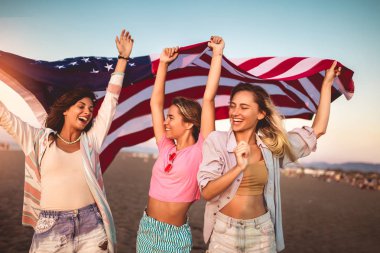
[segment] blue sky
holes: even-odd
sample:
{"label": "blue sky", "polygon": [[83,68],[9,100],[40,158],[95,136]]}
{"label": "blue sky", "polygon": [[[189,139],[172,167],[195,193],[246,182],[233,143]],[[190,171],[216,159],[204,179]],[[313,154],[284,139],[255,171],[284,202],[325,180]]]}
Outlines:
{"label": "blue sky", "polygon": [[[380,163],[380,114],[377,110],[380,106],[378,78],[380,53],[380,15],[380,3],[376,1],[139,1],[17,1],[1,0],[0,17],[0,50],[6,51],[34,59],[53,60],[77,56],[113,56],[117,54],[114,44],[114,38],[123,27],[129,29],[135,39],[134,56],[159,53],[164,46],[187,45],[207,40],[209,36],[214,34],[223,36],[226,42],[225,55],[231,58],[269,56],[307,56],[336,59],[355,71],[354,79],[356,87],[355,96],[349,102],[342,97],[333,103],[328,131],[319,141],[317,152],[304,159],[305,162],[316,161],[336,162],[357,161]],[[25,110],[16,108],[20,103],[14,99],[4,98],[9,92],[0,86],[0,98],[12,110],[26,120],[34,122],[30,112],[25,117]],[[288,129],[296,126],[311,125],[311,121],[291,120],[285,122]],[[8,140],[10,138],[0,131],[0,138]],[[228,124],[219,124],[224,130]],[[152,142],[148,142],[147,146],[152,146]]]}

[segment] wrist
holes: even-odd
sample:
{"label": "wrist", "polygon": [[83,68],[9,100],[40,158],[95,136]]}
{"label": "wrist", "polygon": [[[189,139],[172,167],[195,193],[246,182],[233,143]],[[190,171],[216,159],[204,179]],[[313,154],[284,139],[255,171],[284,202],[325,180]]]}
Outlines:
{"label": "wrist", "polygon": [[124,60],[128,61],[129,60],[129,56],[126,56],[122,54],[119,54],[118,57],[119,60]]}
{"label": "wrist", "polygon": [[333,84],[334,80],[324,80],[322,83],[322,88],[330,88]]}
{"label": "wrist", "polygon": [[164,60],[160,60],[160,62],[159,63],[163,65],[168,66],[170,62]]}
{"label": "wrist", "polygon": [[212,57],[216,57],[221,56],[219,57],[223,56],[223,51],[213,51]]}
{"label": "wrist", "polygon": [[237,163],[236,167],[239,172],[240,173],[244,171],[245,169],[245,167],[238,164]]}

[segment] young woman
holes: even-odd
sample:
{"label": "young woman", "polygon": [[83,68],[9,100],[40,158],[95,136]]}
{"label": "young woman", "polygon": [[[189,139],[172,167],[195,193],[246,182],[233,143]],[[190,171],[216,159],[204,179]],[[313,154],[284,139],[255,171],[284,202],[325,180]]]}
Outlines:
{"label": "young woman", "polygon": [[96,121],[92,123],[93,112],[95,97],[93,93],[84,89],[75,89],[63,95],[53,104],[47,118],[45,127],[38,129],[27,124],[8,111],[6,107],[0,102],[0,125],[18,142],[26,156],[25,187],[23,218],[23,224],[33,226],[35,230],[30,252],[114,252],[116,240],[115,229],[110,209],[105,195],[101,170],[99,160],[100,149],[109,129],[116,110],[117,101],[120,93],[128,58],[132,50],[133,40],[128,32],[122,30],[120,38],[116,37],[116,43],[119,54],[119,59],[110,80],[104,100],[98,112]]}
{"label": "young woman", "polygon": [[336,61],[327,71],[323,81],[319,106],[312,127],[305,127],[293,130],[287,133],[282,128],[281,119],[266,91],[261,87],[243,83],[236,86],[231,92],[229,114],[231,125],[231,130],[227,132],[212,132],[205,141],[203,149],[203,158],[198,175],[198,180],[202,195],[207,200],[204,224],[204,238],[206,243],[211,238],[209,246],[209,253],[230,252],[274,252],[284,250],[284,244],[281,215],[280,180],[280,168],[289,162],[308,155],[316,149],[316,140],[326,132],[329,115],[331,96],[331,87],[335,76],[340,75],[340,68],[335,71]]}
{"label": "young woman", "polygon": [[190,252],[192,245],[192,237],[187,217],[187,213],[192,203],[200,198],[196,175],[201,161],[203,141],[214,128],[215,121],[214,101],[220,77],[224,43],[221,37],[213,36],[208,45],[212,50],[212,59],[205,92],[204,93],[202,107],[195,101],[181,97],[175,98],[168,111],[166,119],[164,117],[165,78],[169,63],[173,61],[178,55],[178,48],[165,48],[160,57],[160,62],[151,99],[151,107],[154,132],[159,151],[159,156],[153,168],[147,207],[140,222],[137,239],[137,252]]}

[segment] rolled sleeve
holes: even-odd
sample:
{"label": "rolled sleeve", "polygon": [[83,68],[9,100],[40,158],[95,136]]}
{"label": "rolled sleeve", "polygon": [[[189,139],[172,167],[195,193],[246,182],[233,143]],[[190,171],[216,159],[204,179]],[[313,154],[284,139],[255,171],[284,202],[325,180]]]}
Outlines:
{"label": "rolled sleeve", "polygon": [[[305,127],[294,129],[288,132],[288,137],[290,142],[292,146],[293,152],[297,160],[298,159],[307,156],[312,152],[316,151],[317,145],[317,137],[314,131],[311,127],[303,126]],[[283,165],[285,165],[291,162],[289,158],[285,157],[283,161]]]}
{"label": "rolled sleeve", "polygon": [[38,132],[40,128],[36,128],[23,121],[8,110],[0,100],[0,127],[3,127],[8,134],[12,136],[15,141],[19,144],[25,154],[29,154],[33,150],[34,144],[34,139]]}
{"label": "rolled sleeve", "polygon": [[121,73],[115,74],[115,73],[111,75],[111,78],[109,84],[107,88],[107,91],[112,93],[118,96],[119,96],[120,93],[122,88],[124,78],[124,74],[119,74]]}
{"label": "rolled sleeve", "polygon": [[216,145],[213,142],[213,136],[210,134],[203,144],[202,154],[203,158],[197,176],[198,184],[201,191],[209,182],[214,180],[218,178],[222,175],[224,160],[220,152],[218,152],[215,148]]}

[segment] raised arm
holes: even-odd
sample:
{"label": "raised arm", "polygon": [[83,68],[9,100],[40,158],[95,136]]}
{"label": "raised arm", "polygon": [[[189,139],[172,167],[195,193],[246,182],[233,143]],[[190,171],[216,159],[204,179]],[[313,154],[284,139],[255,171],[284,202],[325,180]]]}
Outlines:
{"label": "raised arm", "polygon": [[16,116],[7,109],[4,104],[0,100],[0,127],[3,127],[14,139],[20,146],[25,154],[27,155],[33,148],[34,143],[34,139],[40,129],[32,127],[27,123],[23,121]]}
{"label": "raised arm", "polygon": [[337,62],[335,60],[330,68],[326,70],[322,85],[321,92],[320,100],[316,115],[312,125],[314,132],[318,138],[323,135],[326,131],[328,123],[330,111],[331,97],[331,88],[334,81],[334,78],[340,75],[341,67],[336,69]]}
{"label": "raised arm", "polygon": [[150,102],[153,126],[156,142],[158,143],[162,137],[164,133],[164,107],[165,87],[165,83],[168,66],[178,55],[178,47],[171,48],[165,48],[162,52],[160,56],[160,60],[155,81]]}
{"label": "raised arm", "polygon": [[95,121],[92,128],[89,132],[89,136],[93,138],[93,141],[97,150],[100,150],[102,144],[108,132],[112,122],[114,116],[116,111],[116,107],[119,95],[121,91],[128,59],[131,53],[134,41],[129,33],[123,29],[120,35],[120,39],[117,35],[115,41],[119,55],[117,63],[115,68],[115,72],[111,76],[103,102],[99,110]]}
{"label": "raised arm", "polygon": [[207,81],[206,87],[203,98],[202,108],[201,123],[201,127],[200,131],[204,139],[206,139],[209,133],[215,130],[215,98],[217,91],[220,79],[221,73],[222,59],[223,51],[225,44],[222,37],[216,36],[212,36],[208,44],[208,45],[212,50],[212,57],[211,64]]}
{"label": "raised arm", "polygon": [[123,29],[120,35],[120,39],[117,35],[115,41],[119,55],[117,63],[115,69],[115,73],[125,73],[126,68],[129,56],[130,56],[133,46],[134,41],[131,36],[129,32],[124,29]]}

